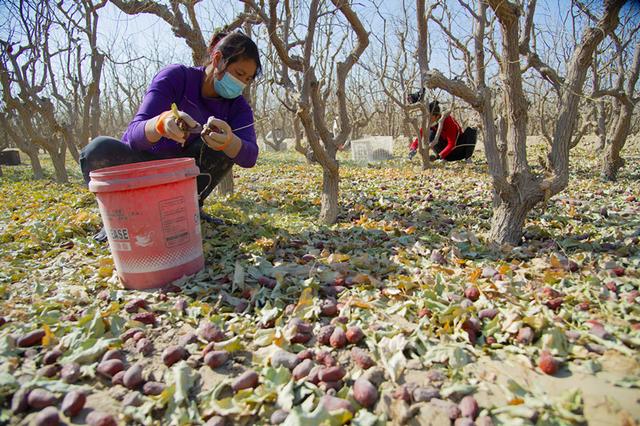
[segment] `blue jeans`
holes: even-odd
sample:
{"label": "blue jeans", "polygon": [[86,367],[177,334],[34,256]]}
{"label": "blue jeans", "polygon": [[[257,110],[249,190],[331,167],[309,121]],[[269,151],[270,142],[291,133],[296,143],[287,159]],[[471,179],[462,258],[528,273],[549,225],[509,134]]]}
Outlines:
{"label": "blue jeans", "polygon": [[[115,138],[104,136],[94,138],[80,153],[80,164],[84,179],[87,185],[90,181],[89,172],[102,168],[161,159],[163,158],[149,152],[134,151],[127,145]],[[213,190],[232,167],[234,162],[222,152],[210,149],[199,137],[187,145],[179,157],[187,157],[194,158],[201,172],[211,175],[211,181],[207,175],[200,175],[197,179],[197,185],[200,207],[206,198]]]}

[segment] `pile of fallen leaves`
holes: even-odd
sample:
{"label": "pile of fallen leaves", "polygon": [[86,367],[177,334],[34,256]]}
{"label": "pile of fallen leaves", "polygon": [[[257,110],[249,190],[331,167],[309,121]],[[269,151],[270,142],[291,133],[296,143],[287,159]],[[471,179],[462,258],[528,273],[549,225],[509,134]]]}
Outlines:
{"label": "pile of fallen leaves", "polygon": [[338,224],[327,228],[318,224],[321,171],[293,154],[264,154],[255,169],[236,171],[236,195],[207,201],[206,211],[224,221],[222,225],[202,224],[206,270],[159,290],[143,292],[122,289],[107,247],[90,239],[101,223],[94,197],[77,182],[68,186],[27,180],[25,170],[6,170],[0,182],[0,369],[0,423],[34,424],[203,424],[370,425],[381,424],[600,424],[606,421],[634,424],[640,416],[638,405],[640,328],[640,163],[636,148],[617,183],[602,183],[592,173],[598,162],[587,150],[574,155],[570,188],[530,214],[522,246],[501,248],[486,239],[491,213],[490,188],[483,159],[463,164],[439,164],[424,173],[417,164],[398,159],[362,167],[342,160],[340,189],[343,208]]}

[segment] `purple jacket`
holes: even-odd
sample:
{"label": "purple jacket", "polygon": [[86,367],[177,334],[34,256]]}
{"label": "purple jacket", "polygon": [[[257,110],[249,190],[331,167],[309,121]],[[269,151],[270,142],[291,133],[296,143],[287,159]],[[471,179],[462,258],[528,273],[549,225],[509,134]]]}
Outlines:
{"label": "purple jacket", "polygon": [[[255,165],[258,154],[255,130],[253,124],[254,120],[251,108],[245,99],[241,96],[232,100],[223,98],[204,98],[200,92],[205,74],[204,67],[189,67],[181,65],[170,65],[160,71],[154,78],[146,93],[137,113],[129,125],[121,140],[136,151],[148,151],[162,158],[170,158],[178,155],[183,148],[177,143],[167,138],[162,138],[157,142],[152,144],[146,138],[144,130],[146,121],[170,109],[172,103],[176,103],[180,111],[184,111],[201,124],[205,124],[210,116],[214,116],[227,122],[242,142],[242,146],[234,161],[239,166],[248,168]],[[187,144],[200,136],[192,133],[187,140]]]}

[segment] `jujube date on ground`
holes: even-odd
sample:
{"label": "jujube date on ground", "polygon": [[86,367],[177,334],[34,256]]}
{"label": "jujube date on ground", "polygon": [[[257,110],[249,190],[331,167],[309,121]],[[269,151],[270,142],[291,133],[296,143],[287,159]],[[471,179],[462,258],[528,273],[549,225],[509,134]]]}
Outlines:
{"label": "jujube date on ground", "polygon": [[71,391],[65,395],[61,407],[62,412],[68,417],[73,417],[77,415],[83,408],[86,402],[86,395],[79,391]]}

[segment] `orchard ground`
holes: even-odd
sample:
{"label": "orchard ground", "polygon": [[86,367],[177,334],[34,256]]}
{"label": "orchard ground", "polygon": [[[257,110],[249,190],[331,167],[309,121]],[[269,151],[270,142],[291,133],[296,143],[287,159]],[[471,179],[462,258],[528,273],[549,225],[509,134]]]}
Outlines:
{"label": "orchard ground", "polygon": [[[210,198],[204,210],[225,221],[223,225],[203,224],[205,271],[178,283],[179,290],[139,292],[124,290],[116,277],[108,247],[90,239],[101,223],[94,197],[82,186],[78,166],[70,164],[72,183],[66,185],[30,180],[29,166],[3,167],[4,177],[0,178],[0,315],[6,322],[0,327],[0,423],[27,424],[38,415],[34,408],[14,415],[10,399],[19,388],[47,388],[58,397],[79,387],[89,395],[86,407],[71,423],[82,423],[92,409],[108,412],[124,423],[197,423],[219,414],[230,424],[268,424],[275,409],[288,410],[287,424],[341,423],[364,424],[384,423],[449,424],[458,413],[453,408],[466,394],[475,397],[483,422],[489,415],[495,424],[636,424],[640,419],[640,142],[631,140],[624,152],[627,162],[617,182],[601,182],[592,140],[587,140],[572,152],[570,187],[530,213],[521,247],[498,247],[486,240],[491,218],[491,189],[481,149],[470,163],[439,163],[423,172],[417,160],[407,162],[404,140],[394,161],[363,166],[354,164],[341,152],[341,213],[336,226],[319,225],[321,170],[294,153],[264,153],[254,169],[235,168],[235,195]],[[293,380],[286,366],[274,367],[278,347],[296,354],[307,348],[329,351],[345,373],[340,382],[312,384],[312,380]],[[121,349],[127,366],[140,363],[144,379],[166,385],[160,396],[142,395],[142,388],[130,390],[95,370],[107,349]],[[360,326],[365,337],[357,344],[376,364],[364,372],[350,344],[325,345],[318,342],[321,327],[331,323],[339,327]],[[53,369],[43,378],[43,356],[58,344],[64,352],[54,365],[79,362],[82,377],[70,385]],[[211,322],[224,333],[214,349],[230,351],[230,359],[219,368],[207,367],[201,354],[211,337],[204,331]],[[351,384],[363,373],[377,388],[379,396],[372,408],[363,408],[354,397]],[[337,387],[336,395],[349,401],[354,412],[315,409],[328,387]],[[257,371],[260,384],[252,391],[233,391],[229,385],[245,370]],[[165,347],[183,343],[190,357],[169,367],[160,358]],[[123,342],[123,333],[137,327],[152,344],[148,355],[131,339]],[[549,351],[560,366],[554,375],[544,374],[538,365],[542,351]],[[45,335],[34,347],[17,347],[16,338],[40,329]],[[295,316],[313,327],[305,343]],[[140,392],[137,408],[122,403],[132,392]],[[150,325],[136,320],[151,317],[145,311],[154,313]],[[331,308],[334,294],[339,312]],[[183,338],[192,331],[197,340]]]}

